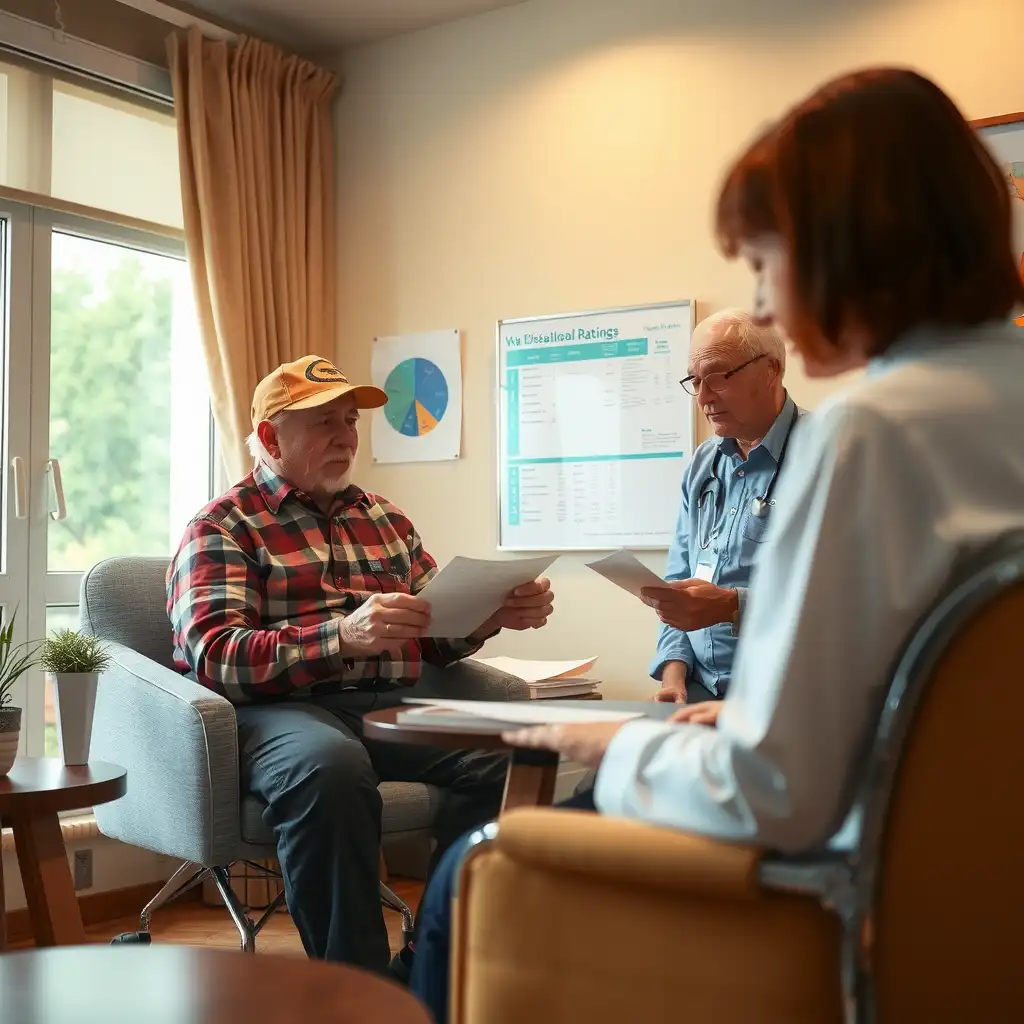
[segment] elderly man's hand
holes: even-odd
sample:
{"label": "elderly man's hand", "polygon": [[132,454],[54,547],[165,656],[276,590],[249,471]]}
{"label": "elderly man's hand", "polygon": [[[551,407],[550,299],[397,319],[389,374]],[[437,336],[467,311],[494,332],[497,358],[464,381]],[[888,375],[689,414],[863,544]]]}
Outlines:
{"label": "elderly man's hand", "polygon": [[549,750],[560,753],[575,762],[594,768],[599,766],[613,738],[625,722],[618,721],[606,723],[588,723],[561,725],[544,725],[502,733],[502,740],[509,746]]}
{"label": "elderly man's hand", "polygon": [[643,602],[654,609],[663,623],[683,631],[692,631],[732,621],[738,610],[738,597],[735,590],[719,587],[709,582],[697,579],[687,579],[680,581],[668,581],[663,586],[642,588],[641,595]]}
{"label": "elderly man's hand", "polygon": [[501,629],[509,629],[519,631],[542,628],[552,613],[554,596],[550,582],[547,578],[541,577],[536,580],[518,588],[506,599],[505,604],[476,631],[470,639],[479,642]]}
{"label": "elderly man's hand", "polygon": [[410,640],[425,637],[430,621],[430,605],[424,600],[408,594],[395,593],[386,595],[373,594],[351,614],[340,620],[340,630],[343,652],[350,652],[362,655],[373,655],[388,649],[399,647]]}

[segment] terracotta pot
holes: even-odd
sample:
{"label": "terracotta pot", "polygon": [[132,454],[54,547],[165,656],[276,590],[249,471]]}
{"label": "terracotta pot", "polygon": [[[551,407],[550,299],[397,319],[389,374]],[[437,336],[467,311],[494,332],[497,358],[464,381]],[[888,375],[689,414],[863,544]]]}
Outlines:
{"label": "terracotta pot", "polygon": [[0,776],[7,776],[14,763],[18,749],[22,715],[22,709],[17,707],[1,707],[0,712]]}

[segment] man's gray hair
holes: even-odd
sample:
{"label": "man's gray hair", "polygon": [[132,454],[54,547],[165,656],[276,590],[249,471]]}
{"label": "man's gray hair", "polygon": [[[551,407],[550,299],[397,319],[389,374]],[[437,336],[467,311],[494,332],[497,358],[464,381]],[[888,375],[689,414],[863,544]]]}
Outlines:
{"label": "man's gray hair", "polygon": [[[245,439],[246,446],[256,465],[266,462],[269,457],[260,440],[257,431],[253,430]],[[270,418],[270,422],[276,425],[285,414],[286,410],[276,414]]]}
{"label": "man's gray hair", "polygon": [[786,363],[786,350],[784,342],[775,328],[759,326],[750,314],[740,309],[727,309],[710,315],[700,322],[695,329],[695,334],[707,335],[711,345],[718,341],[725,342],[735,349],[741,362],[765,355],[777,361],[780,368],[780,375],[784,374]]}

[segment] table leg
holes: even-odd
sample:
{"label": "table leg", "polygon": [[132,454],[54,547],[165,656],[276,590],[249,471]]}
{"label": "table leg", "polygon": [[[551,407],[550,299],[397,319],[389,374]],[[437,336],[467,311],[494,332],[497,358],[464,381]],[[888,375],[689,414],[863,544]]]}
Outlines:
{"label": "table leg", "polygon": [[[6,913],[2,849],[0,849],[0,953],[6,952],[7,947],[6,920]],[[4,823],[0,820],[0,829]]]}
{"label": "table leg", "polygon": [[57,813],[15,819],[12,823],[20,870],[22,876],[30,919],[36,943],[38,947],[83,944],[86,938]]}
{"label": "table leg", "polygon": [[525,806],[549,806],[553,801],[559,763],[559,755],[553,751],[525,749],[514,749],[511,754],[502,807],[503,811]]}

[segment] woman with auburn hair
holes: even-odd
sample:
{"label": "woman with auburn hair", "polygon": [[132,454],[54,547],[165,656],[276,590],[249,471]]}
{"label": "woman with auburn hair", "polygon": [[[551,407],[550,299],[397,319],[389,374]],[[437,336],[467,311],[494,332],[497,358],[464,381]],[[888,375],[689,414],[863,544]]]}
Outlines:
{"label": "woman with auburn hair", "polygon": [[[919,621],[970,557],[1007,533],[1024,529],[1024,333],[1009,321],[1024,292],[1011,251],[1011,209],[1006,180],[980,140],[940,88],[913,71],[878,68],[844,76],[817,90],[756,141],[729,171],[717,204],[716,233],[726,255],[746,258],[756,278],[755,315],[780,327],[812,377],[834,376],[857,366],[868,370],[799,423],[780,482],[773,528],[756,567],[740,632],[732,687],[723,703],[683,708],[670,724],[647,719],[612,724],[539,727],[507,735],[510,745],[544,747],[598,768],[595,797],[599,812],[794,852],[823,845],[844,821],[864,740],[878,717],[892,664]],[[450,848],[423,898],[412,986],[438,1016],[445,1020],[450,895],[467,843]]]}

